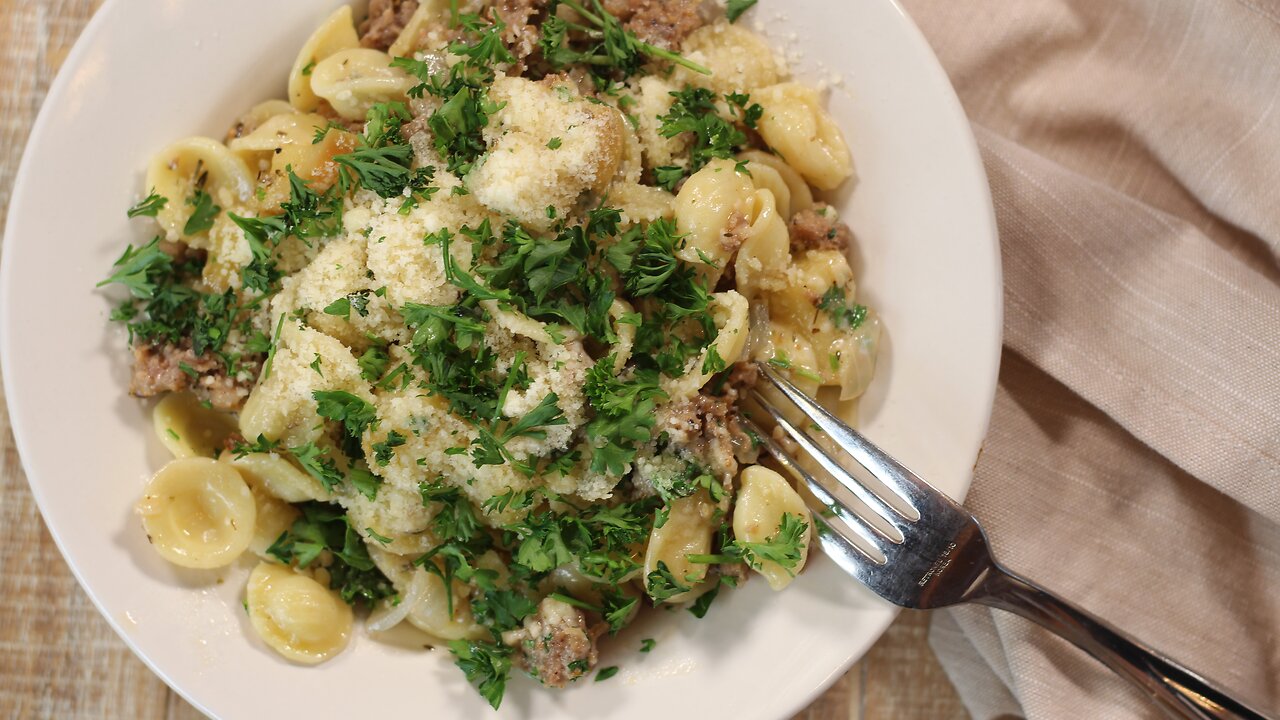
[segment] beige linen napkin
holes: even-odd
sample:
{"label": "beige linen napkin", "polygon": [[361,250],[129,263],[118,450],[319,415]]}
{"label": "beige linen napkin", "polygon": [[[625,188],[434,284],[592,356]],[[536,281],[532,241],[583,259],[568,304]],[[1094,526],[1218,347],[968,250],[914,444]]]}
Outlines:
{"label": "beige linen napkin", "polygon": [[[903,0],[944,64],[974,125],[996,201],[1005,273],[1005,354],[991,429],[967,504],[983,520],[999,557],[1010,566],[1275,713],[1280,713],[1280,64],[1280,1],[1250,0]],[[1158,717],[1142,697],[1082,653],[1018,617],[974,607],[937,613],[930,640],[974,717],[1089,718]]]}

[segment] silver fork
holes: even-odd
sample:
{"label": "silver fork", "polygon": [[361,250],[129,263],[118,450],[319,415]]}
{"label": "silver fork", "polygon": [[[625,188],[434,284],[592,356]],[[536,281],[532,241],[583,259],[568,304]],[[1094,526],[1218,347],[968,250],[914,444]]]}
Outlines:
{"label": "silver fork", "polygon": [[[992,558],[983,529],[970,513],[862,436],[765,364],[758,363],[763,376],[836,444],[893,495],[867,486],[839,463],[803,428],[792,422],[758,390],[751,394],[773,421],[835,480],[819,479],[804,470],[787,451],[747,417],[740,421],[760,439],[766,449],[814,495],[828,521],[815,521],[822,548],[838,565],[888,602],[911,609],[931,609],[972,602],[1016,613],[1070,641],[1147,693],[1169,717],[1201,720],[1233,718],[1264,719],[1268,717],[1217,688],[1201,677],[1035,584],[1007,570]],[[846,491],[863,503],[873,516],[867,518],[839,499]]]}

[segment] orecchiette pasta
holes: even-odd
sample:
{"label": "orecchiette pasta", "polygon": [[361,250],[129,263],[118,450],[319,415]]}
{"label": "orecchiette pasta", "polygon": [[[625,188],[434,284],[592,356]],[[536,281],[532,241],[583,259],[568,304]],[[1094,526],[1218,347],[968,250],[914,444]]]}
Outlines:
{"label": "orecchiette pasta", "polygon": [[773,194],[768,189],[757,189],[749,196],[750,202],[746,219],[747,226],[742,233],[744,237],[735,262],[735,282],[739,292],[749,298],[755,298],[761,291],[779,289],[786,284],[786,272],[790,259],[790,239],[786,224],[777,210]]}
{"label": "orecchiette pasta", "polygon": [[786,568],[771,560],[762,560],[756,569],[775,591],[785,588],[805,564],[812,530],[812,518],[803,500],[792,486],[778,473],[762,466],[748,466],[739,475],[739,488],[733,519],[734,536],[741,542],[760,543],[778,535],[783,515],[788,514],[798,517],[806,526],[799,544],[800,558],[795,567]]}
{"label": "orecchiette pasta", "polygon": [[855,398],[865,392],[873,377],[881,332],[881,325],[878,317],[868,310],[868,315],[859,328],[848,334],[841,340],[836,350],[840,367],[838,381],[841,388],[840,399],[843,401]]}
{"label": "orecchiette pasta", "polygon": [[319,108],[320,98],[312,89],[311,77],[317,64],[337,51],[359,47],[359,39],[357,35],[351,7],[344,5],[335,10],[314,32],[300,50],[289,76],[288,97],[294,107],[303,112],[311,112]]}
{"label": "orecchiette pasta", "polygon": [[243,114],[239,116],[228,133],[226,139],[227,143],[232,143],[237,139],[245,136],[251,133],[272,117],[295,113],[296,109],[285,100],[273,99],[259,103]]}
{"label": "orecchiette pasta", "polygon": [[[846,258],[839,250],[824,250],[805,251],[794,258],[786,286],[767,294],[771,320],[783,322],[795,327],[813,326],[814,330],[828,333],[833,330],[831,322],[825,314],[816,312],[817,302],[832,286],[845,288],[848,294],[853,295],[853,275]],[[816,339],[817,344],[826,345],[827,338]]]}
{"label": "orecchiette pasta", "polygon": [[673,217],[675,197],[670,193],[661,189],[636,183],[620,182],[609,187],[608,194],[611,202],[616,204],[622,214],[623,222],[629,224],[648,224],[660,219],[669,219]]}
{"label": "orecchiette pasta", "polygon": [[853,171],[849,150],[838,127],[821,106],[817,90],[797,83],[783,83],[752,92],[752,99],[764,106],[764,113],[758,124],[759,132],[769,146],[776,151],[811,184],[820,189],[827,190],[833,189],[849,178]]}
{"label": "orecchiette pasta", "polygon": [[311,71],[310,82],[312,92],[329,103],[340,116],[350,119],[363,119],[373,104],[406,100],[407,91],[419,82],[403,71],[390,65],[391,59],[386,53],[368,48],[351,48],[338,51],[319,61]]}
{"label": "orecchiette pasta", "polygon": [[706,490],[698,490],[694,494],[671,501],[666,522],[660,527],[655,526],[650,536],[644,561],[646,588],[652,590],[653,574],[665,568],[677,585],[690,588],[667,597],[666,602],[675,603],[683,602],[696,594],[695,589],[706,576],[707,568],[705,564],[691,562],[689,556],[709,553],[715,529],[713,519],[716,509]]}
{"label": "orecchiette pasta", "polygon": [[419,40],[433,25],[440,26],[451,11],[451,2],[459,13],[474,13],[478,8],[477,0],[422,0],[387,52],[393,57],[409,56],[417,49]]}
{"label": "orecchiette pasta", "polygon": [[[755,180],[755,186],[773,191],[778,201],[778,207],[788,221],[793,214],[812,208],[814,204],[812,191],[801,175],[779,156],[759,150],[747,150],[735,156],[740,160],[748,161],[747,169]],[[771,168],[786,186],[787,192],[783,193],[768,173],[764,173],[763,180],[755,174],[761,165]],[[782,198],[785,194],[787,199],[785,210]]]}
{"label": "orecchiette pasta", "polygon": [[724,160],[715,160],[688,178],[675,197],[675,216],[677,228],[685,237],[685,243],[678,251],[678,256],[686,262],[702,267],[712,280],[718,278],[743,241],[752,207],[754,187],[749,176],[736,171],[734,163]]}
{"label": "orecchiette pasta", "polygon": [[204,569],[228,565],[249,547],[254,534],[256,511],[253,496],[242,477],[230,466],[210,458],[178,458],[165,465],[149,482],[137,507],[153,548],[168,561],[184,567]]}
{"label": "orecchiette pasta", "polygon": [[342,651],[349,642],[353,620],[352,609],[334,593],[313,579],[276,564],[262,562],[251,573],[247,589],[246,604],[251,625],[265,643],[285,658],[301,664],[317,664]]}
{"label": "orecchiette pasta", "polygon": [[711,24],[695,30],[683,43],[682,51],[689,59],[711,70],[709,76],[681,67],[677,69],[676,76],[682,82],[711,88],[721,94],[746,91],[779,83],[786,69],[774,50],[759,36],[737,25],[725,24]]}
{"label": "orecchiette pasta", "polygon": [[711,350],[705,350],[689,362],[685,374],[674,380],[664,380],[663,387],[669,397],[688,397],[694,395],[718,371],[733,364],[741,358],[749,336],[749,302],[735,290],[712,295],[709,311],[718,329],[715,342],[711,345],[722,362],[718,368],[706,362]]}
{"label": "orecchiette pasta", "polygon": [[252,476],[242,473],[252,494],[255,507],[255,521],[254,534],[248,549],[263,560],[272,561],[276,559],[268,553],[268,549],[287,531],[300,516],[300,512],[292,505],[275,496],[264,486],[256,482]]}
{"label": "orecchiette pasta", "polygon": [[309,328],[299,328],[291,321],[286,320],[273,361],[270,375],[265,374],[248,397],[240,415],[240,430],[247,439],[262,436],[283,441],[290,446],[315,441],[321,437],[323,426],[311,389],[312,377],[320,375],[327,389],[348,391],[370,402],[373,398],[367,382],[362,379],[359,363],[349,349],[336,339]]}
{"label": "orecchiette pasta", "polygon": [[146,183],[151,191],[169,200],[155,217],[169,240],[179,239],[195,207],[189,202],[198,189],[211,194],[213,202],[223,207],[232,207],[250,200],[253,194],[254,175],[239,157],[218,141],[202,137],[191,137],[173,144],[154,157],[148,169]]}
{"label": "orecchiette pasta", "polygon": [[764,342],[757,343],[753,349],[753,359],[766,362],[788,371],[791,381],[804,392],[811,395],[815,394],[822,383],[823,377],[820,373],[818,359],[808,333],[788,325],[774,322],[769,328],[767,338]]}
{"label": "orecchiette pasta", "polygon": [[223,455],[246,479],[250,484],[263,488],[268,494],[285,502],[292,503],[329,499],[330,495],[314,477],[299,469],[282,454],[270,453],[251,453],[238,457]]}
{"label": "orecchiette pasta", "polygon": [[[453,582],[452,612],[450,612],[450,598],[443,581],[439,576],[413,564],[413,558],[391,554],[376,548],[371,548],[370,553],[377,564],[402,593],[416,597],[418,601],[408,610],[406,621],[426,633],[440,646],[451,640],[466,639],[477,639],[486,635],[486,631],[473,620],[466,584],[457,580]],[[407,590],[411,584],[419,584],[418,588],[412,591]]]}
{"label": "orecchiette pasta", "polygon": [[206,407],[191,393],[174,393],[163,398],[155,407],[152,414],[153,426],[159,439],[176,458],[197,457],[215,457],[223,448],[227,439],[238,431],[236,422],[229,414]]}

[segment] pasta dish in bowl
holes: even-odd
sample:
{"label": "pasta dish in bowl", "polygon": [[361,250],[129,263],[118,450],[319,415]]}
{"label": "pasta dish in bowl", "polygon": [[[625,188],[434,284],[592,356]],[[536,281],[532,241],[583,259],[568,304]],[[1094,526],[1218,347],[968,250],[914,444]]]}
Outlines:
{"label": "pasta dish in bowl", "polygon": [[105,284],[124,284],[132,294],[112,314],[128,328],[134,359],[132,393],[163,397],[153,410],[157,436],[175,456],[149,482],[137,509],[154,550],[178,566],[205,569],[230,565],[247,551],[261,558],[247,581],[246,610],[256,634],[284,657],[303,664],[323,661],[348,644],[353,606],[372,606],[374,634],[404,621],[422,631],[425,645],[447,648],[496,709],[513,665],[549,687],[563,687],[597,670],[599,641],[628,625],[644,605],[688,605],[701,618],[723,585],[736,586],[752,570],[780,591],[804,565],[815,521],[791,483],[758,461],[758,442],[736,424],[740,388],[754,383],[751,360],[771,362],[811,389],[838,385],[843,400],[860,396],[871,378],[880,328],[874,314],[858,303],[845,250],[852,233],[813,191],[835,189],[853,174],[848,147],[811,87],[786,81],[784,65],[761,38],[723,18],[705,25],[693,6],[640,4],[625,22],[600,4],[432,4],[374,7],[359,34],[350,6],[337,9],[304,44],[289,80],[289,100],[267,100],[240,116],[222,141],[198,136],[176,142],[154,158],[145,177],[149,193],[127,213],[155,218],[159,233],[146,245],[126,249]]}
{"label": "pasta dish in bowl", "polygon": [[129,393],[152,398],[151,428],[169,456],[135,492],[134,517],[121,528],[183,571],[173,586],[235,583],[241,627],[297,670],[341,667],[352,651],[382,642],[408,667],[407,648],[452,661],[490,706],[500,707],[517,669],[545,686],[593,685],[625,670],[626,653],[655,651],[654,627],[676,612],[694,619],[756,585],[781,591],[799,577],[820,524],[789,481],[759,457],[758,441],[736,424],[756,360],[779,368],[812,394],[829,387],[834,401],[851,402],[872,386],[883,320],[853,281],[859,246],[835,205],[848,204],[854,157],[816,86],[792,78],[787,55],[749,27],[746,2],[715,10],[678,2],[425,2],[336,5],[305,38],[274,97],[244,107],[224,132],[174,141],[153,155],[126,214],[137,233],[101,279],[131,355]]}

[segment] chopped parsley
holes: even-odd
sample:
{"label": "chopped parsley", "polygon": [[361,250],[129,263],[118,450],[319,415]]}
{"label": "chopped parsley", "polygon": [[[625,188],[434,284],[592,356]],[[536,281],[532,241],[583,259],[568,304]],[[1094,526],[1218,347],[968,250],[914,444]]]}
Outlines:
{"label": "chopped parsley", "polygon": [[[718,97],[711,89],[687,87],[683,90],[670,92],[674,101],[668,113],[657,118],[662,123],[658,132],[664,137],[671,138],[688,132],[692,138],[689,168],[662,167],[655,171],[655,178],[660,185],[671,191],[685,175],[696,172],[712,160],[730,158],[737,149],[747,144],[747,136],[737,125],[721,115],[716,103]],[[764,112],[759,104],[749,104],[749,97],[739,92],[724,96],[732,111],[749,127],[753,127]]]}
{"label": "chopped parsley", "polygon": [[[592,73],[597,86],[609,86],[613,78],[625,78],[635,74],[650,60],[661,60],[677,64],[704,75],[711,75],[710,70],[674,52],[657,47],[641,40],[614,16],[606,10],[599,0],[592,0],[590,10],[576,0],[553,0],[548,7],[548,17],[542,21],[539,46],[546,61],[555,69],[562,69],[570,65],[585,65]],[[557,15],[556,8],[562,4],[573,10],[589,27],[566,21]]]}
{"label": "chopped parsley", "polygon": [[436,169],[432,166],[414,167],[414,152],[401,128],[411,119],[407,106],[399,102],[373,104],[368,113],[364,134],[359,137],[357,148],[349,153],[334,155],[333,160],[344,169],[338,186],[346,193],[355,182],[387,199],[402,196],[407,188],[410,192],[404,210],[410,209],[419,199],[428,200],[439,189],[430,185]]}
{"label": "chopped parsley", "polygon": [[805,549],[804,542],[808,524],[797,515],[783,512],[776,533],[759,542],[751,542],[734,540],[723,547],[718,555],[689,555],[688,560],[697,564],[743,562],[757,570],[761,570],[765,561],[775,563],[791,574],[799,564]]}
{"label": "chopped parsley", "polygon": [[353,309],[361,317],[368,317],[368,305],[371,291],[365,290],[353,292],[334,301],[322,310],[326,314],[349,319]]}
{"label": "chopped parsley", "polygon": [[596,415],[586,426],[586,433],[592,447],[591,470],[598,473],[603,472],[616,476],[622,476],[638,451],[638,446],[650,440],[655,418],[656,399],[666,396],[659,386],[657,370],[637,370],[630,380],[622,380],[614,372],[615,357],[610,355],[597,362],[588,373],[583,391]]}
{"label": "chopped parsley", "polygon": [[664,561],[658,561],[656,569],[647,575],[646,592],[655,603],[661,603],[673,597],[689,591],[691,587],[682,583],[672,573]]}
{"label": "chopped parsley", "polygon": [[134,297],[144,299],[154,299],[157,290],[173,266],[171,256],[159,247],[160,237],[156,237],[146,245],[135,249],[132,245],[126,246],[125,251],[114,263],[115,272],[103,281],[97,283],[97,287],[114,283],[124,285]]}
{"label": "chopped parsley", "polygon": [[247,340],[261,335],[254,327],[254,317],[265,309],[262,297],[239,299],[231,288],[221,293],[206,293],[196,290],[205,263],[201,257],[179,253],[176,259],[160,245],[159,237],[140,247],[128,246],[113,266],[113,273],[97,285],[119,284],[128,288],[131,297],[111,312],[110,320],[126,324],[131,344],[176,345],[188,342],[195,356],[215,356],[232,375],[249,363],[257,363],[262,357],[260,343],[246,343],[241,351],[228,348],[228,342],[236,335]]}
{"label": "chopped parsley", "polygon": [[454,655],[457,666],[463,670],[468,681],[475,684],[479,692],[495,710],[500,707],[511,668],[511,659],[512,649],[498,642],[456,640],[449,643],[450,652]]}
{"label": "chopped parsley", "polygon": [[127,217],[132,218],[141,216],[150,217],[156,217],[159,212],[167,205],[168,199],[155,193],[154,187],[145,199],[141,200],[127,210]]}
{"label": "chopped parsley", "polygon": [[361,601],[368,603],[396,594],[392,584],[374,564],[358,531],[352,526],[348,517],[339,506],[320,502],[308,502],[297,505],[302,514],[267,550],[268,554],[288,565],[306,568],[317,562],[327,549],[332,560],[327,566],[330,588],[337,590],[344,601],[352,605]]}
{"label": "chopped parsley", "polygon": [[595,678],[595,682],[599,682],[607,680],[615,676],[619,672],[619,668],[616,666],[609,666],[598,670]]}
{"label": "chopped parsley", "polygon": [[726,7],[726,17],[730,23],[734,23],[749,9],[757,4],[758,0],[728,0]]}
{"label": "chopped parsley", "polygon": [[474,15],[459,16],[464,37],[449,45],[449,52],[463,58],[446,72],[433,73],[426,63],[409,58],[395,58],[391,65],[405,70],[421,81],[408,92],[411,97],[421,97],[425,92],[445,101],[427,119],[434,147],[446,161],[448,170],[460,176],[466,175],[486,149],[482,134],[490,116],[500,108],[487,98],[487,88],[494,78],[496,67],[514,62],[515,58],[502,41],[503,23],[497,17],[489,24]]}
{"label": "chopped parsley", "polygon": [[346,391],[313,391],[312,396],[317,403],[317,412],[322,417],[342,423],[346,435],[351,438],[359,439],[366,429],[377,425],[376,411],[372,404]]}
{"label": "chopped parsley", "polygon": [[211,195],[203,189],[199,189],[187,200],[187,204],[192,206],[193,210],[183,229],[183,235],[191,236],[207,231],[212,228],[216,216],[221,212],[222,208],[214,203]]}
{"label": "chopped parsley", "polygon": [[346,479],[332,458],[327,457],[327,452],[311,442],[299,446],[290,447],[289,451],[305,471],[322,484],[326,491],[330,493]]}
{"label": "chopped parsley", "polygon": [[860,327],[866,319],[868,310],[865,306],[855,303],[850,305],[846,300],[846,293],[844,288],[834,284],[820,298],[817,303],[818,308],[826,313],[838,329],[854,330]]}
{"label": "chopped parsley", "polygon": [[394,453],[395,448],[403,446],[406,442],[407,438],[396,430],[391,430],[383,441],[373,443],[372,446],[375,452],[375,460],[378,466],[383,467],[388,465]]}

